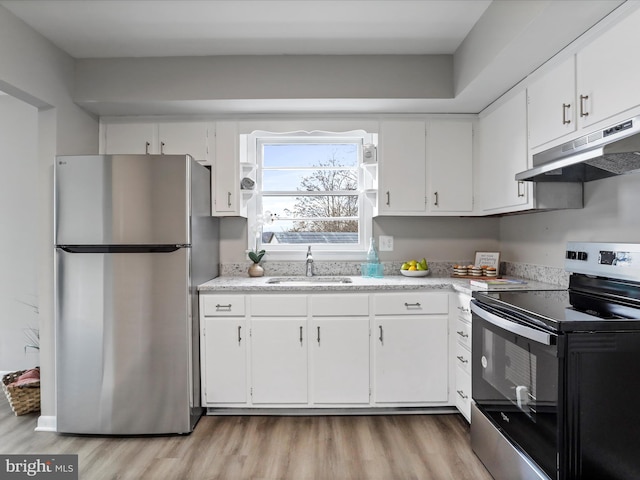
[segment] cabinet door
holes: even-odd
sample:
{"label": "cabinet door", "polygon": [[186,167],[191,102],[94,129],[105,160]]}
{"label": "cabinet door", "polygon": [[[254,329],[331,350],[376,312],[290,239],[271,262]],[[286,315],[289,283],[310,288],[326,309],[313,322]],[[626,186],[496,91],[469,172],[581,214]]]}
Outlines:
{"label": "cabinet door", "polygon": [[379,169],[378,212],[382,215],[392,214],[403,215],[417,215],[426,213],[426,129],[425,122],[411,120],[381,121],[379,145]]}
{"label": "cabinet door", "polygon": [[156,154],[160,152],[156,150],[157,136],[157,126],[153,123],[114,123],[112,124],[105,124],[105,144],[103,153],[108,154]]}
{"label": "cabinet door", "polygon": [[182,122],[180,123],[162,123],[158,124],[160,145],[160,153],[165,154],[189,154],[195,159],[201,162],[207,162],[209,159],[209,124],[205,122]]}
{"label": "cabinet door", "polygon": [[229,215],[238,215],[240,207],[239,190],[240,179],[239,176],[239,138],[236,122],[217,122],[215,127],[216,131],[215,138],[215,152],[213,183],[214,215],[222,216]]}
{"label": "cabinet door", "polygon": [[557,66],[535,82],[528,86],[527,91],[528,103],[527,108],[529,135],[529,147],[534,148],[573,132],[576,131],[575,76],[575,57],[572,56]]}
{"label": "cabinet door", "polygon": [[313,404],[369,404],[369,317],[356,318],[340,317],[313,319],[310,342],[312,350],[312,363],[311,376],[313,400]]}
{"label": "cabinet door", "polygon": [[429,170],[428,180],[430,185],[428,202],[430,213],[445,213],[470,212],[473,208],[473,183],[472,178],[473,164],[473,135],[472,120],[460,120],[458,121],[434,121],[430,122],[427,133],[427,159]]}
{"label": "cabinet door", "polygon": [[526,113],[526,92],[522,91],[495,110],[479,120],[479,151],[475,171],[474,188],[482,211],[486,213],[504,213],[526,209],[530,203],[529,198],[529,182],[519,182],[515,180],[515,174],[527,169],[528,165]]}
{"label": "cabinet door", "polygon": [[415,403],[446,402],[448,398],[448,370],[447,351],[448,337],[447,328],[448,318],[444,316],[417,316],[413,317],[394,317],[376,318],[374,331],[375,371],[375,403]]}
{"label": "cabinet door", "polygon": [[251,360],[252,396],[253,404],[306,404],[308,400],[307,371],[307,342],[306,319],[293,317],[284,319],[268,318],[260,318],[252,320],[251,331]]}
{"label": "cabinet door", "polygon": [[640,105],[640,65],[637,61],[637,45],[635,41],[640,23],[640,10],[635,10],[619,23],[589,44],[577,54],[577,85],[578,101],[583,104],[578,106],[581,126],[585,127],[606,119],[624,111]]}
{"label": "cabinet door", "polygon": [[204,376],[204,395],[206,404],[237,403],[247,403],[247,367],[246,344],[248,337],[244,318],[216,318],[204,320],[204,347],[205,357]]}

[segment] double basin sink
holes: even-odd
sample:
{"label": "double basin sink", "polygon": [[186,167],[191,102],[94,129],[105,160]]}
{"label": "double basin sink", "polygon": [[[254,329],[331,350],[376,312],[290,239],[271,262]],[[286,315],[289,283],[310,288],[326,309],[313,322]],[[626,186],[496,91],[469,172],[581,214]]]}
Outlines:
{"label": "double basin sink", "polygon": [[352,278],[341,276],[322,276],[304,277],[300,276],[298,277],[274,277],[267,280],[266,284],[293,285],[306,285],[329,284],[348,284],[352,283]]}

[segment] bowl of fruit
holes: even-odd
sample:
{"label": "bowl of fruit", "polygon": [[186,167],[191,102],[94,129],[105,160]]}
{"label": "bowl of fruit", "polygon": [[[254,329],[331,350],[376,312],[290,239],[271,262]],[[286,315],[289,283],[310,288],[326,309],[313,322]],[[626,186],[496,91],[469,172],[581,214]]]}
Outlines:
{"label": "bowl of fruit", "polygon": [[428,264],[425,258],[419,261],[413,260],[403,263],[400,270],[402,275],[412,277],[423,277],[429,274]]}

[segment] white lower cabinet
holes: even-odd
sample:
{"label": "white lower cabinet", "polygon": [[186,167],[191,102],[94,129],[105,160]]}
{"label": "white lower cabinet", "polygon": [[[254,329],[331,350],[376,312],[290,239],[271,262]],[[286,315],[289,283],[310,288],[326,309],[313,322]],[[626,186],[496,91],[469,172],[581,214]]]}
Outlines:
{"label": "white lower cabinet", "polygon": [[365,294],[322,294],[310,296],[311,310],[309,341],[311,362],[310,367],[311,396],[313,404],[317,406],[367,406],[370,401],[370,344],[369,295]]}
{"label": "white lower cabinet", "polygon": [[253,404],[306,404],[308,400],[307,369],[307,350],[306,317],[294,317],[292,318],[257,318],[251,320],[251,378],[252,400]]}
{"label": "white lower cabinet", "polygon": [[247,347],[248,333],[244,317],[240,318],[205,318],[204,323],[203,349],[205,353],[206,368],[203,372],[204,383],[203,394],[206,404],[226,404],[247,403]]}
{"label": "white lower cabinet", "polygon": [[306,295],[257,294],[249,295],[251,335],[251,399],[253,404],[308,404],[307,303]]}
{"label": "white lower cabinet", "polygon": [[313,318],[312,323],[312,328],[309,339],[311,351],[311,369],[312,395],[313,403],[318,406],[355,405],[369,405],[369,317],[356,318],[336,317],[334,318]]}
{"label": "white lower cabinet", "polygon": [[381,293],[374,296],[375,311],[374,330],[374,403],[379,404],[421,404],[446,403],[448,399],[448,293]]}
{"label": "white lower cabinet", "polygon": [[456,407],[465,418],[470,422],[471,420],[471,396],[472,392],[471,371],[472,367],[471,358],[471,316],[470,305],[471,297],[461,293],[457,295],[457,314],[454,325],[456,341],[456,346],[452,360],[451,358],[452,365],[455,365],[455,399]]}
{"label": "white lower cabinet", "polygon": [[243,404],[247,402],[247,343],[249,336],[245,314],[245,295],[200,295],[201,366],[202,384],[202,397],[203,405],[216,406],[222,406],[230,404]]}
{"label": "white lower cabinet", "polygon": [[201,346],[203,403],[206,408],[337,408],[452,405],[449,395],[448,293],[415,292],[399,293],[327,293],[314,294],[297,293],[287,294],[201,294]]}

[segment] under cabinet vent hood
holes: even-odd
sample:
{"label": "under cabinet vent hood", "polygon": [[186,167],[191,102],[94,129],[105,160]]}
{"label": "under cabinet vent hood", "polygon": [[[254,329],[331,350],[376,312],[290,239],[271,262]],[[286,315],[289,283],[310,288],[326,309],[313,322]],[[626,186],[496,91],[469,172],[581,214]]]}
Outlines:
{"label": "under cabinet vent hood", "polygon": [[519,181],[548,182],[586,182],[617,175],[640,172],[640,115],[624,122],[594,133],[586,135],[543,152],[533,155],[533,168],[516,174],[515,179]]}

